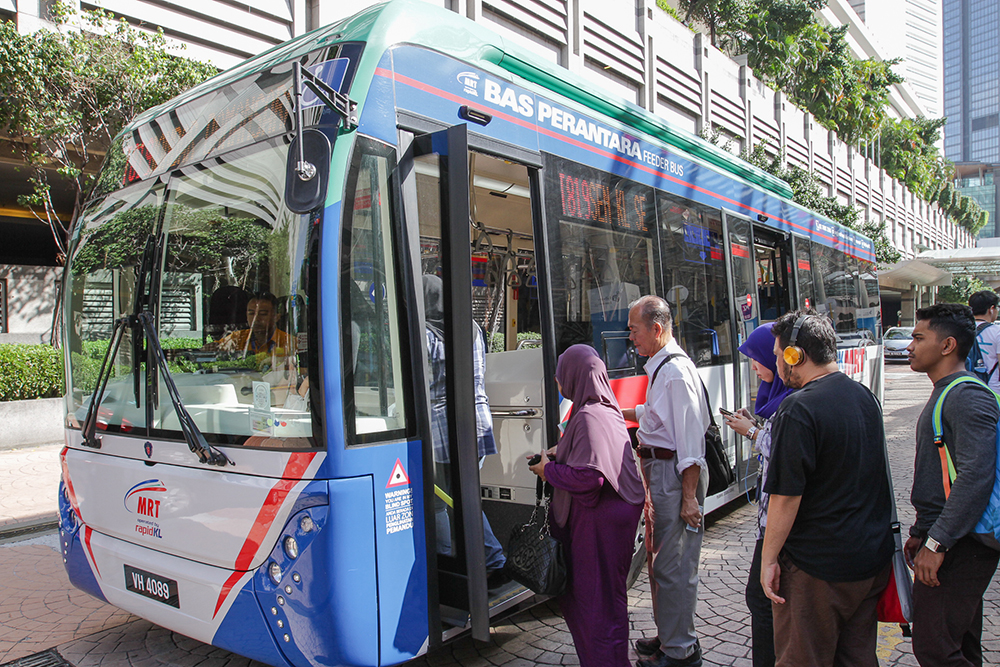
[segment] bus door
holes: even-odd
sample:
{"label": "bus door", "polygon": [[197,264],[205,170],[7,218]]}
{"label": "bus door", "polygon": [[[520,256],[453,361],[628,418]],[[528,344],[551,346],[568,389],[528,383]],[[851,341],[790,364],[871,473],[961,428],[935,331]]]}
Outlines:
{"label": "bus door", "polygon": [[[556,411],[547,412],[545,405],[554,404],[554,357],[542,346],[544,314],[551,310],[540,269],[544,264],[536,249],[540,156],[506,144],[502,152],[476,135],[467,136],[463,126],[423,133],[400,131],[401,145],[411,144],[400,164],[407,238],[414,282],[423,299],[421,323],[410,322],[423,346],[414,356],[424,358],[423,374],[416,387],[427,395],[428,415],[424,438],[427,482],[434,495],[427,500],[436,537],[428,536],[429,562],[438,566],[427,576],[439,599],[437,610],[444,639],[470,625],[477,639],[479,616],[494,616],[533,595],[527,588],[490,577],[487,590],[486,574],[498,573],[497,545],[505,546],[513,526],[526,522],[535,504],[535,477],[525,464],[525,454],[546,450],[556,427]],[[482,373],[497,454],[478,459],[477,412],[488,408],[474,400],[476,372]],[[485,368],[474,369],[473,345],[485,351]],[[449,364],[453,348],[460,364]],[[466,161],[454,156],[465,149]],[[432,609],[432,635],[436,632]]]}
{"label": "bus door", "polygon": [[489,641],[489,614],[477,448],[458,445],[478,440],[475,412],[473,335],[479,334],[473,320],[469,201],[468,138],[464,124],[436,132],[414,135],[400,162],[405,231],[417,300],[421,307],[413,309],[410,328],[419,350],[414,358],[424,360],[414,372],[415,392],[425,394],[427,408],[421,431],[424,448],[424,479],[427,534],[430,635],[441,637],[442,628],[471,626],[473,638]]}
{"label": "bus door", "polygon": [[[749,406],[753,404],[759,380],[751,370],[750,359],[735,351],[760,323],[760,303],[755,262],[754,224],[748,219],[723,210],[726,258],[729,271],[730,302],[734,304],[733,322],[734,358],[734,394],[737,398],[736,406]],[[756,458],[751,455],[748,441],[735,435],[730,429],[723,429],[736,439],[734,445],[740,453],[736,457],[738,488],[749,489],[754,482],[757,471]]]}
{"label": "bus door", "polygon": [[756,224],[752,226],[754,254],[754,265],[756,277],[760,319],[759,324],[774,321],[783,314],[793,308],[792,285],[791,239],[789,234]]}
{"label": "bus door", "polygon": [[[760,320],[754,261],[754,247],[751,223],[749,219],[735,215],[727,211],[723,211],[726,238],[725,249],[729,271],[729,280],[731,292],[730,302],[734,304],[733,331],[734,348],[738,348],[758,325]],[[735,395],[738,400],[738,405],[748,405],[750,400],[749,383],[745,378],[752,377],[749,360],[744,355],[735,355]]]}

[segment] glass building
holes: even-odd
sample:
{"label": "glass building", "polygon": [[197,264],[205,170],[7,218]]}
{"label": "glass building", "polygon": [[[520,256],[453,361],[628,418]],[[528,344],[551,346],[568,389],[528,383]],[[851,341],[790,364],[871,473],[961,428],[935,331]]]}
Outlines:
{"label": "glass building", "polygon": [[945,156],[956,163],[1000,163],[1000,4],[995,0],[943,0],[943,13],[944,115],[948,118],[944,131]]}
{"label": "glass building", "polygon": [[944,115],[948,118],[944,130],[944,150],[946,158],[955,163],[958,171],[956,183],[960,192],[973,198],[989,215],[989,223],[979,234],[980,238],[997,236],[997,203],[1000,178],[995,178],[995,170],[1000,164],[1000,4],[995,0],[943,0]]}

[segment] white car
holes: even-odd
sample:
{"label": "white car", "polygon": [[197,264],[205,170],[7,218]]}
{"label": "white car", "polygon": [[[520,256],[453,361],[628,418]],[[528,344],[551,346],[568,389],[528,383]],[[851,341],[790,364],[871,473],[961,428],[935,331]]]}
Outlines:
{"label": "white car", "polygon": [[882,339],[884,350],[884,358],[887,360],[907,360],[908,356],[906,349],[912,340],[913,327],[892,327],[885,331]]}

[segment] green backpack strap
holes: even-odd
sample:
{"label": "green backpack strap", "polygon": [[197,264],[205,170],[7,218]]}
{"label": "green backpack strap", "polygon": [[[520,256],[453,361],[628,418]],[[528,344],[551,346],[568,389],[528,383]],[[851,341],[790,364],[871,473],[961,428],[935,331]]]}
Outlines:
{"label": "green backpack strap", "polygon": [[934,443],[938,448],[942,463],[942,475],[946,493],[946,499],[949,494],[951,485],[957,477],[957,472],[949,452],[943,440],[943,431],[941,419],[941,415],[944,399],[953,387],[959,384],[971,382],[979,385],[991,392],[997,400],[1000,407],[1000,397],[978,378],[966,375],[957,378],[947,385],[937,400],[932,415],[932,423],[934,435]]}

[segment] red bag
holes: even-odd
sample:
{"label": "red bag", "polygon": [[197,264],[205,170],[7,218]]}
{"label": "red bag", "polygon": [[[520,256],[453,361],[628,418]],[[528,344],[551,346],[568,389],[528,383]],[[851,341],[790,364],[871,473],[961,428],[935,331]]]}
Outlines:
{"label": "red bag", "polygon": [[[909,622],[908,614],[904,613],[897,582],[895,562],[890,573],[889,581],[879,598],[877,608],[877,614],[879,622],[904,624]],[[908,570],[904,575],[906,581],[905,585],[910,586]]]}
{"label": "red bag", "polygon": [[888,623],[896,623],[901,625],[904,636],[909,636],[909,623],[912,618],[912,579],[903,554],[899,523],[896,519],[894,502],[892,515],[893,521],[891,528],[893,533],[895,550],[892,558],[889,580],[878,601],[877,608],[878,621]]}

